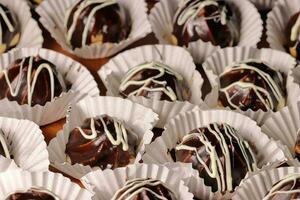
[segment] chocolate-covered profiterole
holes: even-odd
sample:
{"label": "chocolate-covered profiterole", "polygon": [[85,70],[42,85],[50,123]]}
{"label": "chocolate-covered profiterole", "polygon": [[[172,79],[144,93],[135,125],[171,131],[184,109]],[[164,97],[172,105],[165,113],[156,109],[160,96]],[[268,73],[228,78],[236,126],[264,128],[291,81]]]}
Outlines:
{"label": "chocolate-covered profiterole", "polygon": [[61,74],[57,71],[55,66],[52,63],[37,56],[35,57],[31,56],[16,60],[11,66],[5,69],[0,70],[0,99],[7,98],[11,101],[17,101],[20,105],[27,104],[30,106],[39,105],[44,105],[48,102],[52,101],[55,97],[59,97],[62,93],[66,91],[66,84]]}
{"label": "chocolate-covered profiterole", "polygon": [[121,41],[127,38],[130,32],[131,28],[131,20],[126,11],[122,6],[118,4],[117,0],[81,0],[70,8],[69,8],[65,17],[66,37],[67,43],[73,48],[79,48],[93,44],[102,44],[106,42],[112,43],[116,43]]}
{"label": "chocolate-covered profiterole", "polygon": [[162,181],[148,178],[135,178],[137,179],[133,179],[126,182],[123,188],[119,189],[116,193],[111,199],[112,200],[127,200],[131,199],[138,200],[178,200],[175,196],[173,191],[167,186]]}
{"label": "chocolate-covered profiterole", "polygon": [[138,145],[138,136],[132,131],[127,128],[123,122],[115,118],[110,117],[106,115],[103,115],[98,117],[86,119],[81,127],[77,127],[71,131],[68,142],[66,145],[67,162],[72,164],[79,163],[84,165],[88,165],[92,167],[100,167],[101,169],[123,167],[134,162]]}
{"label": "chocolate-covered profiterole", "polygon": [[230,8],[224,0],[186,0],[181,4],[176,13],[174,19],[173,31],[173,35],[172,39],[173,43],[181,46],[186,45],[191,42],[196,41],[200,39],[206,42],[210,41],[214,45],[218,45],[224,47],[233,46],[237,44],[239,37],[239,30],[238,26],[237,18],[234,12],[232,12]]}
{"label": "chocolate-covered profiterole", "polygon": [[0,26],[1,24],[0,30],[1,28],[0,34],[0,53],[3,53],[15,47],[19,42],[21,34],[20,31],[21,31],[20,24],[15,14],[1,3],[0,4]]}
{"label": "chocolate-covered profiterole", "polygon": [[291,200],[300,199],[300,173],[291,173],[282,178],[281,180],[274,184],[267,194],[266,195],[262,200]]}
{"label": "chocolate-covered profiterole", "polygon": [[286,40],[287,42],[286,47],[288,51],[289,51],[291,55],[299,60],[300,60],[300,12],[299,12],[295,14],[290,18],[286,27],[286,32],[285,30],[286,36]]}
{"label": "chocolate-covered profiterole", "polygon": [[25,191],[18,191],[13,194],[9,195],[5,200],[61,200],[60,198],[48,190],[41,188],[32,188]]}
{"label": "chocolate-covered profiterole", "polygon": [[175,160],[186,163],[192,163],[193,168],[198,170],[200,177],[204,178],[205,184],[211,186],[212,186],[213,191],[226,192],[231,192],[238,185],[248,172],[254,171],[257,167],[255,155],[248,142],[240,138],[236,130],[228,124],[222,124],[212,123],[207,126],[198,128],[190,132],[190,133],[183,137],[179,144],[175,148]]}
{"label": "chocolate-covered profiterole", "polygon": [[190,92],[188,87],[183,77],[171,68],[164,64],[154,61],[141,64],[131,68],[126,74],[121,82],[119,89],[120,94],[124,97],[137,96],[143,96],[151,99],[160,100],[177,101],[175,100],[184,101],[190,99]]}
{"label": "chocolate-covered profiterole", "polygon": [[223,107],[229,107],[232,109],[240,109],[244,111],[250,109],[254,111],[260,110],[266,111],[271,110],[276,111],[280,109],[285,106],[286,98],[285,80],[285,76],[281,73],[273,69],[265,63],[258,61],[248,61],[236,63],[225,68],[224,72],[220,74],[219,105]]}
{"label": "chocolate-covered profiterole", "polygon": [[11,158],[10,155],[10,154],[8,146],[7,141],[4,134],[2,130],[0,128],[0,156],[6,157],[7,158]]}

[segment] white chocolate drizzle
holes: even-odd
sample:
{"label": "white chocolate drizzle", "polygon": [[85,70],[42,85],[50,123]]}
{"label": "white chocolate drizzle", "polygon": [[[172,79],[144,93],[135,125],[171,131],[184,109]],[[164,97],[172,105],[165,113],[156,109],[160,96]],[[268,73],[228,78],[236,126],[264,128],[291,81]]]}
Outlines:
{"label": "white chocolate drizzle", "polygon": [[300,22],[300,14],[299,14],[297,19],[294,25],[292,26],[290,38],[291,41],[295,41],[299,38]]}
{"label": "white chocolate drizzle", "polygon": [[[82,36],[82,46],[86,46],[86,41],[89,29],[90,29],[93,22],[93,18],[96,12],[108,6],[115,4],[117,4],[117,0],[83,0],[79,5],[76,11],[74,12],[72,22],[66,34],[67,43],[71,45],[71,40],[76,28],[76,25],[79,18],[83,11],[89,6],[93,4],[100,4],[96,6],[95,6],[90,12],[87,18]],[[78,4],[74,4],[73,6],[69,8],[66,15],[64,21],[66,29],[67,28],[67,24],[72,11],[75,5],[76,7],[77,5]]]}
{"label": "white chocolate drizzle", "polygon": [[[125,91],[127,88],[133,85],[135,86],[139,86],[138,89],[134,90],[130,93],[129,92],[128,97],[133,96],[139,96],[143,91],[156,92],[161,92],[168,96],[171,100],[172,101],[178,100],[177,99],[176,91],[174,91],[171,87],[167,86],[167,81],[163,80],[164,81],[155,80],[164,76],[166,73],[175,76],[176,78],[179,82],[183,82],[183,77],[179,74],[169,67],[161,63],[153,61],[154,62],[143,63],[145,64],[138,65],[132,68],[127,72],[120,85],[119,90],[121,92]],[[142,70],[156,70],[160,73],[152,77],[147,78],[147,79],[135,81],[136,80],[131,80],[134,76]],[[147,86],[152,83],[154,83],[158,85],[162,85],[159,87],[151,88]]]}
{"label": "white chocolate drizzle", "polygon": [[3,156],[7,158],[10,158],[10,155],[6,140],[4,137],[4,134],[2,130],[0,130],[0,144],[4,152],[4,155]]}
{"label": "white chocolate drizzle", "polygon": [[[10,32],[14,32],[15,28],[14,28],[12,23],[9,19],[6,12],[5,12],[1,6],[0,7],[0,14],[3,20],[8,28],[8,29]],[[4,43],[3,42],[3,28],[4,27],[0,26],[0,44]]]}
{"label": "white chocolate drizzle", "polygon": [[[300,173],[291,173],[293,174],[289,174],[284,177],[271,188],[268,193],[262,200],[267,200],[271,199],[274,195],[287,194],[291,194],[299,193],[300,196],[300,188],[295,188],[297,181],[300,181]],[[281,188],[292,181],[293,184],[290,190],[286,191],[280,191]]]}
{"label": "white chocolate drizzle", "polygon": [[[54,75],[53,69],[51,68],[50,64],[46,63],[43,63],[38,66],[33,76],[33,73],[32,75],[34,57],[32,56],[30,57],[29,57],[29,61],[27,73],[26,77],[27,81],[27,95],[28,105],[31,106],[32,104],[32,98],[35,88],[37,80],[39,76],[39,75],[43,69],[46,69],[49,75],[50,81],[51,101],[54,99],[55,86]],[[22,83],[21,78],[22,80],[22,74],[24,66],[25,61],[28,57],[22,59],[20,65],[19,69],[19,73],[16,84],[13,84],[9,79],[8,74],[8,70],[10,69],[3,69],[1,72],[4,74],[6,82],[9,88],[10,92],[13,97],[16,97],[19,92],[20,92],[20,88]],[[64,83],[64,82],[57,77],[59,80],[62,86],[62,87],[64,91],[66,87]],[[15,90],[13,89],[14,87],[15,85]]]}
{"label": "white chocolate drizzle", "polygon": [[[276,109],[278,109],[284,106],[285,104],[285,98],[283,94],[283,92],[280,87],[273,79],[269,74],[258,68],[257,67],[246,64],[248,62],[255,62],[259,63],[256,61],[245,61],[247,62],[239,63],[235,63],[232,65],[226,67],[224,71],[220,74],[220,78],[225,75],[231,71],[239,71],[244,72],[244,70],[249,70],[258,74],[259,78],[263,79],[264,81],[270,89],[276,100],[277,100],[278,104]],[[228,92],[229,89],[236,86],[244,90],[248,90],[252,89],[263,104],[267,110],[274,110],[275,106],[273,102],[271,94],[264,88],[258,86],[253,83],[238,81],[236,81],[227,86],[223,88],[220,88],[220,91],[224,93],[229,104],[231,106],[236,109],[239,109],[241,105],[237,105],[232,102],[232,100],[238,93],[238,92],[230,97],[230,95]],[[281,83],[282,81],[283,83],[283,78],[281,74],[278,72],[276,72]],[[261,95],[262,93],[266,98],[266,99]],[[265,65],[269,67],[266,63]]]}
{"label": "white chocolate drizzle", "polygon": [[168,199],[160,194],[158,194],[153,191],[146,186],[148,186],[153,187],[161,185],[162,186],[168,190],[172,198],[172,200],[175,200],[175,193],[164,183],[162,181],[148,178],[136,178],[126,182],[124,186],[115,193],[115,195],[110,199],[113,200],[134,200],[137,195],[142,192],[145,191],[150,193],[158,199],[163,200],[168,200]]}
{"label": "white chocolate drizzle", "polygon": [[[128,151],[129,147],[128,138],[128,133],[123,122],[117,119],[113,118],[112,118],[116,135],[116,138],[114,138],[113,134],[109,131],[107,126],[104,120],[105,116],[100,116],[96,118],[99,119],[106,135],[108,139],[111,143],[112,144],[116,146],[122,144],[122,147],[123,151]],[[76,127],[80,132],[84,138],[88,140],[92,140],[98,137],[97,131],[95,125],[95,120],[96,119],[92,118],[91,119],[90,125],[91,133],[90,135],[86,134],[82,128],[80,127]],[[132,133],[136,139],[138,136]]]}
{"label": "white chocolate drizzle", "polygon": [[10,195],[7,195],[6,199],[10,196],[17,193],[26,193],[30,191],[31,189],[34,192],[43,193],[49,195],[55,199],[53,200],[60,200],[62,199],[58,197],[58,196],[47,189],[39,187],[33,187],[27,190],[25,188],[24,190],[20,190],[14,191],[15,192],[8,194]]}
{"label": "white chocolate drizzle", "polygon": [[[197,160],[204,168],[206,172],[211,178],[216,179],[219,192],[231,191],[233,190],[232,173],[233,167],[232,165],[234,157],[232,154],[234,153],[234,149],[233,140],[237,142],[240,149],[243,157],[246,162],[248,171],[253,171],[257,169],[257,164],[254,152],[253,152],[248,143],[248,142],[241,139],[236,135],[235,129],[230,126],[226,124],[222,124],[224,130],[224,134],[220,129],[218,123],[214,123],[207,126],[208,131],[213,134],[219,143],[222,152],[221,152],[224,157],[224,164],[218,155],[216,149],[209,140],[202,130],[197,129],[197,131],[184,136],[180,144],[179,144],[174,148],[178,151],[181,150],[185,150],[194,152]],[[203,147],[199,149],[195,147],[189,146],[184,143],[193,139],[196,139],[202,143]],[[209,154],[210,161],[210,165],[207,165],[200,155],[205,151]],[[226,141],[226,136],[230,142]],[[230,151],[230,146],[231,148],[232,151]]]}

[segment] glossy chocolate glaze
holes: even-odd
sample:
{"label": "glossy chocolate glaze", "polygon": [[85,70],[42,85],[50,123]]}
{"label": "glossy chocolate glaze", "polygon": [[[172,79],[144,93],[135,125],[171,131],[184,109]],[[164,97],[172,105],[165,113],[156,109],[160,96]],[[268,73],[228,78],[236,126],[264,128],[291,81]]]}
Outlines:
{"label": "glossy chocolate glaze", "polygon": [[287,40],[286,47],[287,51],[294,57],[300,60],[300,12],[299,12],[290,17],[290,18],[286,27],[285,36],[286,34],[286,42]]}
{"label": "glossy chocolate glaze", "polygon": [[17,192],[8,196],[5,200],[62,200],[56,196],[56,195],[49,191],[44,189],[38,188],[32,188],[28,190],[23,192]]}

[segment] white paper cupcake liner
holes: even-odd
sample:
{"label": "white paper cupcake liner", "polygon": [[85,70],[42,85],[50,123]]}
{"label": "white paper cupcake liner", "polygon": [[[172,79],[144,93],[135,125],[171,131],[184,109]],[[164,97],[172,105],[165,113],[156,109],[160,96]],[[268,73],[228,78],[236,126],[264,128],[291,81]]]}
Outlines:
{"label": "white paper cupcake liner", "polygon": [[73,106],[67,118],[67,122],[55,138],[51,140],[48,147],[50,162],[55,168],[75,178],[80,178],[88,172],[95,170],[96,166],[93,170],[90,166],[86,166],[79,164],[72,165],[66,162],[66,156],[65,151],[68,141],[70,132],[76,127],[81,125],[85,119],[106,114],[117,119],[124,121],[126,125],[136,133],[139,137],[139,141],[142,145],[140,150],[137,155],[135,162],[138,162],[144,149],[143,144],[148,144],[151,142],[153,135],[152,131],[151,131],[158,119],[157,115],[151,110],[136,103],[134,103],[128,100],[115,97],[87,97]]}
{"label": "white paper cupcake liner", "polygon": [[[203,81],[200,74],[196,71],[195,66],[193,59],[187,51],[182,48],[168,45],[146,45],[129,50],[117,55],[109,61],[106,65],[102,66],[98,73],[107,89],[107,94],[113,96],[119,96],[119,87],[124,76],[129,69],[143,63],[147,62],[156,61],[161,62],[165,64],[183,76],[184,79],[188,84],[191,94],[190,102],[197,105],[204,106],[201,97],[201,88]],[[136,97],[130,99],[142,104],[146,102],[145,106],[152,106],[151,108],[156,112],[162,114],[161,110],[164,106],[162,101],[155,101],[143,100],[143,98],[134,98]],[[174,105],[178,102],[169,102],[167,107]],[[162,119],[165,119],[164,115],[159,117]]]}
{"label": "white paper cupcake liner", "polygon": [[122,50],[131,44],[140,39],[144,37],[151,32],[151,27],[150,23],[147,18],[147,5],[144,0],[118,0],[118,3],[126,9],[130,15],[132,23],[131,31],[127,39],[122,41],[118,43],[105,43],[101,45],[95,44],[81,48],[77,48],[73,51],[70,47],[66,42],[65,35],[64,19],[66,11],[69,7],[75,4],[79,0],[66,0],[62,1],[58,0],[45,0],[40,6],[36,8],[37,13],[41,16],[40,21],[46,29],[50,32],[52,37],[67,51],[76,55],[80,57],[93,59],[97,58],[101,58],[110,56]]}
{"label": "white paper cupcake liner", "polygon": [[18,48],[29,47],[42,47],[43,41],[42,31],[40,29],[36,21],[31,17],[30,8],[26,1],[22,0],[2,0],[1,3],[9,8],[17,17],[21,25],[21,35],[20,40],[16,47]]}
{"label": "white paper cupcake liner", "polygon": [[259,173],[253,176],[252,176],[244,181],[242,183],[237,189],[234,194],[232,198],[232,200],[260,200],[264,198],[264,197],[272,187],[273,185],[274,184],[286,176],[292,173],[298,173],[300,172],[300,168],[298,167],[281,167],[283,168],[279,168],[267,170],[263,170]]}
{"label": "white paper cupcake liner", "polygon": [[[10,118],[0,117],[0,128],[3,132],[7,142],[10,154],[11,154],[16,165],[24,170],[31,171],[47,171],[49,166],[49,158],[46,144],[42,132],[37,125],[30,121],[26,120],[21,120]],[[1,159],[0,162],[1,165]]]}
{"label": "white paper cupcake liner", "polygon": [[[232,9],[233,7],[233,12],[238,12],[240,15],[240,36],[238,46],[255,46],[260,40],[263,28],[262,21],[260,15],[257,10],[253,4],[247,1],[233,0],[226,0],[229,4]],[[172,44],[172,40],[173,24],[174,16],[178,8],[179,0],[160,0],[154,7],[151,11],[149,17],[150,22],[152,26],[153,31],[155,35],[161,44]],[[206,43],[201,40],[199,40],[202,45],[208,47],[208,48],[212,45],[210,41]]]}
{"label": "white paper cupcake liner", "polygon": [[37,48],[23,48],[14,50],[2,55],[0,58],[0,66],[7,69],[16,59],[32,56],[39,56],[44,59],[49,61],[54,64],[56,68],[71,85],[71,87],[67,93],[63,93],[60,97],[55,98],[52,102],[47,102],[44,106],[36,105],[32,107],[26,104],[20,105],[15,101],[10,101],[6,98],[0,100],[0,115],[10,117],[21,119],[27,119],[33,121],[39,125],[43,125],[51,123],[65,117],[66,111],[70,103],[75,102],[81,99],[86,95],[93,96],[99,95],[99,90],[93,77],[85,67],[79,63],[59,53],[49,50]]}
{"label": "white paper cupcake liner", "polygon": [[49,191],[56,195],[59,198],[65,200],[91,200],[93,195],[92,193],[86,190],[81,188],[76,184],[69,179],[57,173],[47,172],[33,172],[33,173],[22,171],[8,171],[0,174],[0,198],[5,199],[8,195],[13,194],[20,191],[26,191],[32,187],[37,188],[41,188]]}
{"label": "white paper cupcake liner", "polygon": [[189,193],[187,188],[181,178],[180,175],[171,170],[166,167],[157,165],[149,164],[150,165],[142,164],[138,164],[136,165],[131,165],[125,168],[121,168],[113,170],[107,170],[103,171],[99,170],[92,172],[83,177],[81,180],[86,187],[94,190],[95,194],[95,199],[102,200],[110,200],[116,192],[124,186],[126,181],[137,178],[150,178],[162,181],[165,185],[173,191],[176,196],[178,200],[193,200],[193,194]]}
{"label": "white paper cupcake liner", "polygon": [[277,2],[275,6],[272,10],[268,15],[267,22],[267,40],[270,45],[271,48],[274,49],[286,52],[284,45],[286,42],[285,30],[289,20],[291,16],[300,11],[300,2],[297,0],[282,0]]}
{"label": "white paper cupcake liner", "polygon": [[256,6],[258,10],[269,10],[273,8],[274,6],[278,1],[279,0],[250,0],[250,2],[251,2]]}
{"label": "white paper cupcake liner", "polygon": [[[227,66],[240,61],[246,61],[250,59],[263,61],[267,63],[276,70],[277,70],[283,73],[287,76],[286,91],[287,89],[287,100],[286,104],[289,105],[296,101],[300,98],[300,87],[294,81],[292,74],[292,70],[296,64],[296,60],[292,57],[285,53],[279,51],[268,49],[258,49],[250,47],[235,47],[233,48],[227,48],[220,50],[215,53],[210,57],[203,63],[203,67],[207,69],[212,71],[215,75],[219,76],[224,70]],[[256,121],[260,125],[274,112],[272,111],[265,112],[261,110],[255,112],[250,109],[246,111],[238,110],[234,110],[248,116]],[[214,99],[214,103],[216,107],[217,105],[218,94]]]}
{"label": "white paper cupcake liner", "polygon": [[15,170],[19,169],[14,161],[14,160],[6,158],[0,155],[0,173],[10,170]]}

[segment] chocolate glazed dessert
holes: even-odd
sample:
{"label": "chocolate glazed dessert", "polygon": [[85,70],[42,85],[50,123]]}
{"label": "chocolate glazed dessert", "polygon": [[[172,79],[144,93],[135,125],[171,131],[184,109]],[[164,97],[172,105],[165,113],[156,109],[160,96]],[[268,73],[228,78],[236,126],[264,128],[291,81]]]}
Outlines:
{"label": "chocolate glazed dessert", "polygon": [[200,39],[205,42],[210,42],[214,45],[224,47],[233,46],[238,43],[239,35],[239,26],[236,15],[227,4],[224,0],[187,0],[180,4],[175,16],[173,24],[173,36],[172,40],[175,45],[183,46],[187,46],[191,42],[196,41]]}
{"label": "chocolate glazed dessert", "polygon": [[131,21],[130,17],[124,8],[115,0],[99,0],[95,1],[87,0],[81,0],[76,4],[69,8],[65,17],[66,38],[67,42],[73,49],[77,48],[81,48],[93,44],[102,44],[107,42],[112,43],[117,43],[124,40],[128,37],[131,30]]}
{"label": "chocolate glazed dessert", "polygon": [[0,156],[2,156],[9,159],[11,158],[9,150],[7,141],[4,134],[2,130],[0,128]]}
{"label": "chocolate glazed dessert", "polygon": [[1,28],[0,41],[0,54],[5,52],[15,47],[16,47],[19,42],[21,34],[20,31],[21,31],[21,27],[19,22],[15,14],[10,10],[2,4],[0,2],[0,24]]}
{"label": "chocolate glazed dessert", "polygon": [[219,105],[222,107],[229,107],[232,109],[240,109],[244,111],[250,109],[254,111],[261,110],[266,111],[270,110],[277,111],[284,107],[286,103],[286,91],[285,87],[286,77],[281,73],[272,69],[272,68],[265,63],[258,61],[247,61],[233,64],[225,68],[224,72],[219,75],[220,80],[219,99]]}
{"label": "chocolate glazed dessert", "polygon": [[203,127],[197,128],[182,138],[177,145],[171,152],[173,155],[175,161],[187,163],[191,163],[194,169],[198,170],[200,177],[203,178],[206,185],[211,186],[214,192],[218,191],[223,193],[232,192],[237,185],[238,185],[248,172],[251,172],[257,169],[257,165],[255,155],[249,143],[241,138],[239,136],[236,130],[228,124],[221,124],[213,123]]}
{"label": "chocolate glazed dessert", "polygon": [[154,61],[141,64],[131,68],[126,74],[121,82],[119,89],[120,95],[124,97],[137,96],[143,96],[147,98],[158,100],[177,101],[175,100],[184,101],[190,99],[190,92],[186,82],[182,76],[169,67],[164,64]]}
{"label": "chocolate glazed dessert", "polygon": [[300,12],[299,12],[295,14],[289,19],[286,29],[286,42],[287,40],[286,47],[287,51],[294,57],[300,60]]}
{"label": "chocolate glazed dessert", "polygon": [[40,105],[42,106],[58,97],[64,92],[68,90],[65,82],[61,74],[57,71],[55,66],[52,63],[37,56],[36,57],[30,56],[32,57],[28,57],[16,60],[9,68],[3,69],[0,73],[0,99],[6,98],[11,101],[16,101],[19,105],[27,104],[30,106]]}
{"label": "chocolate glazed dessert", "polygon": [[116,193],[111,199],[112,200],[125,200],[129,199],[140,200],[178,200],[175,196],[173,191],[169,188],[161,181],[153,179],[147,178],[135,178],[137,179],[133,179],[126,182],[123,188],[119,189]]}
{"label": "chocolate glazed dessert", "polygon": [[279,181],[272,186],[272,187],[262,200],[289,200],[300,199],[300,173],[293,173],[284,177]]}
{"label": "chocolate glazed dessert", "polygon": [[73,164],[80,163],[78,164],[88,165],[92,167],[100,167],[101,169],[123,167],[128,165],[134,163],[136,157],[138,146],[138,136],[132,131],[125,127],[124,122],[106,115],[97,117],[86,119],[82,125],[73,129],[70,133],[69,139],[66,145],[67,162]]}
{"label": "chocolate glazed dessert", "polygon": [[61,200],[61,199],[51,192],[45,189],[39,188],[32,188],[28,190],[23,192],[24,191],[17,192],[8,196],[5,200]]}

